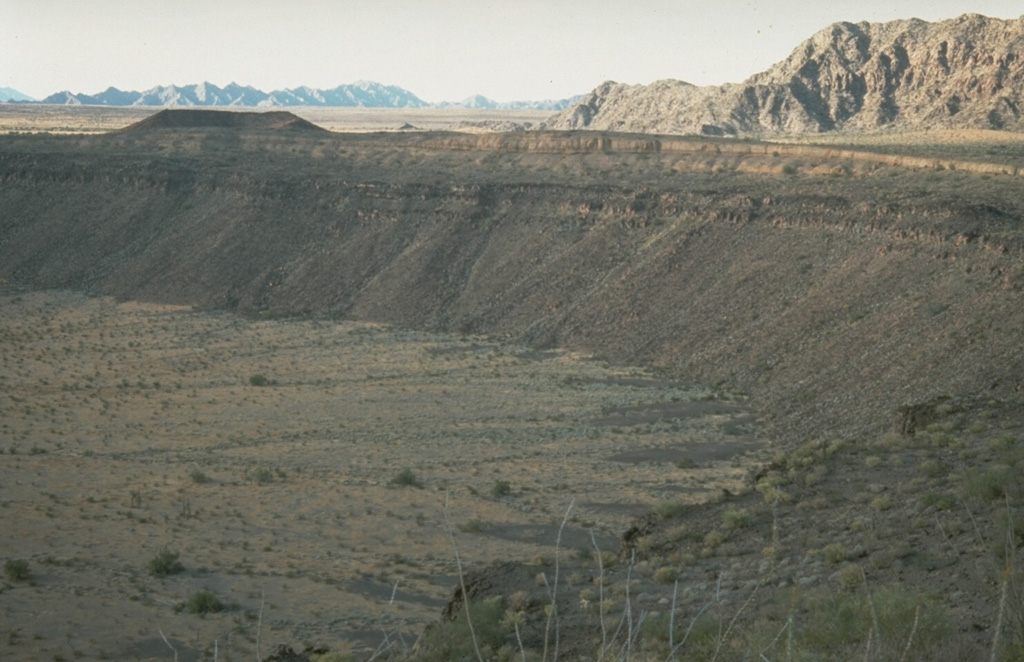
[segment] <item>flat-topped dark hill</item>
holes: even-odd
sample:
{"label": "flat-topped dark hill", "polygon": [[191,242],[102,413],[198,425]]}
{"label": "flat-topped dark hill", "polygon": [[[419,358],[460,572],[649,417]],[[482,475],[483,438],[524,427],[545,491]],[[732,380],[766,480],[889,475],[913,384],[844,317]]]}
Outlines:
{"label": "flat-topped dark hill", "polygon": [[127,127],[122,131],[131,132],[159,129],[232,129],[265,131],[294,130],[323,132],[327,130],[286,111],[245,112],[239,111],[196,109],[165,109],[141,121]]}

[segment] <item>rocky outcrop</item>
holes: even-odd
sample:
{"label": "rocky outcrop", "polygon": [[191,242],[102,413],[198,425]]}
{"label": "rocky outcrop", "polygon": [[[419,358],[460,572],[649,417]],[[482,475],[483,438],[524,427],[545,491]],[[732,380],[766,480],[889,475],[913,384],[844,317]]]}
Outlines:
{"label": "rocky outcrop", "polygon": [[547,121],[546,128],[577,128],[712,135],[777,134],[887,128],[976,128],[1024,130],[1024,17],[1009,21],[970,14],[935,24],[915,19],[885,23],[835,23],[804,42],[785,60],[739,84],[702,88],[679,81],[659,81],[647,86],[605,82],[578,104]]}

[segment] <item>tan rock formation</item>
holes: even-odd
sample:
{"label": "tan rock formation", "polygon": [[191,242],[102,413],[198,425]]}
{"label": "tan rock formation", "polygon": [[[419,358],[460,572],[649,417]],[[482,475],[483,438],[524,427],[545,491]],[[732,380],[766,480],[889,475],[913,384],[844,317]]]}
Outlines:
{"label": "tan rock formation", "polygon": [[646,85],[602,84],[578,104],[545,122],[544,129],[590,128],[608,130],[717,135],[800,133],[845,130],[948,128],[1024,129],[1024,17],[1008,21],[971,14],[934,24],[917,19],[881,23],[835,23],[801,44],[788,58],[742,83],[701,88],[681,81],[665,80]]}

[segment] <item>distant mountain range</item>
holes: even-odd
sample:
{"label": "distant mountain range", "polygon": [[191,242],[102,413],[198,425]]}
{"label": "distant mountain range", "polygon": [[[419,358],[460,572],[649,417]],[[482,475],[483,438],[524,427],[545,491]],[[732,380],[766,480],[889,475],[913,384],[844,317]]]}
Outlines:
{"label": "distant mountain range", "polygon": [[4,87],[0,87],[0,102],[30,102],[35,100],[13,88]]}
{"label": "distant mountain range", "polygon": [[955,19],[932,23],[917,19],[878,23],[835,23],[806,40],[786,59],[738,84],[699,87],[679,80],[665,80],[646,85],[628,85],[608,81],[543,126],[550,129],[587,129],[682,134],[729,135],[812,133],[841,130],[964,128],[1024,130],[1024,17],[1007,21],[968,13]]}
{"label": "distant mountain range", "polygon": [[145,91],[124,91],[111,87],[97,94],[82,94],[63,91],[46,97],[39,103],[62,105],[192,107],[290,107],[303,106],[389,108],[460,108],[483,109],[528,109],[561,111],[582,99],[584,95],[562,100],[497,102],[478,95],[472,96],[461,102],[428,103],[407,90],[370,81],[360,81],[330,89],[320,89],[305,87],[265,92],[250,86],[243,86],[233,83],[222,88],[207,82],[182,86],[158,86]]}

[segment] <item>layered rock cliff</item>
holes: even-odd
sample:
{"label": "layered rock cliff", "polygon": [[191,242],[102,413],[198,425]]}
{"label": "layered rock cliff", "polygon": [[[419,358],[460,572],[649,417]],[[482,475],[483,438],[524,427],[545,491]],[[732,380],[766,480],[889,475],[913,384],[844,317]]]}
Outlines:
{"label": "layered rock cliff", "polygon": [[552,129],[586,128],[607,130],[719,135],[796,133],[840,130],[958,128],[1024,129],[1024,19],[1004,20],[970,14],[935,24],[915,19],[882,23],[835,23],[804,42],[785,60],[739,84],[703,88],[672,79],[647,85],[602,84],[581,102],[550,119],[545,126]]}
{"label": "layered rock cliff", "polygon": [[73,288],[127,298],[187,304],[256,314],[338,316],[467,333],[483,333],[541,346],[570,346],[612,360],[656,367],[675,377],[747,392],[786,439],[877,433],[890,427],[898,407],[945,395],[1014,397],[1023,386],[1024,258],[1018,176],[901,165],[898,159],[794,148],[716,141],[677,142],[599,134],[435,135],[351,136],[287,131],[288,136],[216,130],[186,132],[163,130],[89,138],[6,137],[0,148],[0,281],[32,287]]}

